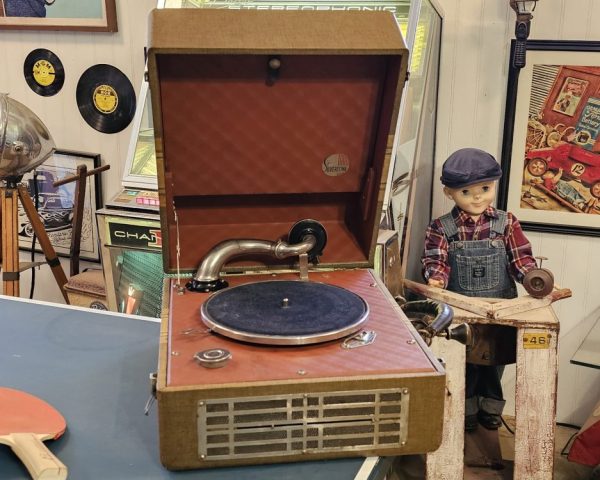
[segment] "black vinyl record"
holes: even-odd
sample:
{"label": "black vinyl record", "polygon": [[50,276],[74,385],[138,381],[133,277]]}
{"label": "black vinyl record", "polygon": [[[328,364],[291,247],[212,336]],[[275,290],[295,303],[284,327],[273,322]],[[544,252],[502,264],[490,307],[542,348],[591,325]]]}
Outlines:
{"label": "black vinyl record", "polygon": [[104,133],[116,133],[126,128],[134,117],[136,106],[135,92],[131,83],[124,73],[115,67],[105,64],[97,64],[87,69],[79,79],[76,90],[76,97],[79,110],[85,121],[93,128]]}
{"label": "black vinyl record", "polygon": [[24,75],[27,83],[34,92],[42,96],[52,96],[59,92],[63,86],[65,77],[63,65],[59,58],[52,51],[43,48],[34,50],[28,54],[24,62]]}

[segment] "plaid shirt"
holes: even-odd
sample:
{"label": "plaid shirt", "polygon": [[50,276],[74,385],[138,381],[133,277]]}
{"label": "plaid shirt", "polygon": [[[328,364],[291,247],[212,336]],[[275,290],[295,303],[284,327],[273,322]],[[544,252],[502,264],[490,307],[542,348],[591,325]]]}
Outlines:
{"label": "plaid shirt", "polygon": [[[445,234],[440,219],[435,219],[429,226],[425,235],[425,249],[421,260],[423,265],[423,274],[426,281],[430,279],[441,280],[447,287],[450,271],[448,260],[448,240]],[[506,229],[503,236],[498,238],[504,241],[509,260],[509,272],[516,281],[521,282],[527,272],[536,267],[536,263],[532,255],[531,245],[525,236],[518,221],[512,213],[508,212]],[[481,240],[489,239],[490,234],[491,218],[497,218],[497,210],[491,206],[487,208],[476,222],[464,211],[455,206],[451,212],[458,229],[458,240],[462,241]]]}

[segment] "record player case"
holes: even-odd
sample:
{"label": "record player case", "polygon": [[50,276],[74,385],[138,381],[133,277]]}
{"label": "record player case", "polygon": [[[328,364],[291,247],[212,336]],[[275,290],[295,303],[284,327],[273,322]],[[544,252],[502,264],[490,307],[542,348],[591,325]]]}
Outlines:
{"label": "record player case", "polygon": [[[170,470],[322,459],[349,456],[394,455],[435,451],[441,439],[445,385],[444,371],[372,270],[377,232],[408,55],[393,15],[386,12],[311,11],[179,10],[162,9],[151,13],[148,64],[155,130],[164,267],[167,273],[191,274],[218,242],[234,239],[286,240],[289,229],[301,219],[315,219],[327,229],[327,244],[318,265],[310,265],[308,280],[342,287],[360,296],[370,307],[365,329],[377,333],[373,344],[353,349],[341,349],[341,339],[303,346],[260,345],[232,339],[206,329],[200,318],[200,307],[212,293],[178,292],[178,279],[170,278],[165,283],[157,385],[161,461]],[[230,287],[269,280],[298,280],[298,257],[279,260],[264,255],[235,258],[224,267]],[[205,368],[193,360],[197,351],[225,349],[233,355],[223,368]]]}

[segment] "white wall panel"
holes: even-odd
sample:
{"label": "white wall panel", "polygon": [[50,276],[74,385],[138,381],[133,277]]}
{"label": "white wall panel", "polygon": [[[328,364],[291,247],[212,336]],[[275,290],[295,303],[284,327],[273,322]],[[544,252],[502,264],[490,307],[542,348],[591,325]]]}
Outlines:
{"label": "white wall panel", "polygon": [[[493,154],[497,157],[500,152],[499,134],[501,134],[503,126],[503,119],[505,88],[498,88],[495,81],[503,75],[506,62],[506,55],[500,46],[506,41],[507,31],[506,12],[505,5],[501,2],[474,2],[481,5],[482,9],[480,15],[478,45],[480,46],[478,55],[476,81],[471,94],[476,97],[477,101],[471,126],[473,133],[471,141],[463,146],[479,145],[483,149]],[[473,70],[465,73],[473,75]],[[497,52],[491,55],[486,52]]]}
{"label": "white wall panel", "polygon": [[581,36],[582,39],[589,40],[598,40],[600,36],[598,32],[598,27],[600,20],[600,3],[596,0],[589,0],[589,6],[587,12],[587,19],[585,31],[585,34]]}
{"label": "white wall panel", "polygon": [[568,40],[582,40],[588,38],[592,33],[593,28],[598,28],[597,24],[593,25],[591,16],[582,17],[581,12],[590,12],[594,4],[599,2],[592,0],[578,0],[575,9],[572,1],[562,0],[561,32],[561,39]]}
{"label": "white wall panel", "polygon": [[[442,29],[442,36],[440,73],[436,137],[436,158],[446,158],[451,152],[452,146],[451,141],[453,137],[452,108],[456,91],[455,84],[457,79],[456,68],[456,59],[459,54],[456,33],[461,29],[459,13],[459,6],[460,0],[444,0],[441,4],[444,11],[444,19]],[[435,218],[444,212],[444,197],[439,188],[435,188],[436,182],[440,175],[440,169],[441,163],[437,162],[434,174],[434,181],[432,213]],[[448,32],[455,32],[450,36]]]}
{"label": "white wall panel", "polygon": [[[562,39],[563,24],[563,20],[567,3],[573,3],[573,1],[569,2],[564,0],[550,0],[539,2],[533,15],[535,17],[532,22],[530,38],[543,39]],[[581,15],[577,22],[579,25],[586,20]],[[577,5],[576,10],[580,13],[584,13],[579,8],[580,0],[577,0]],[[514,22],[515,17],[514,12],[510,21]]]}

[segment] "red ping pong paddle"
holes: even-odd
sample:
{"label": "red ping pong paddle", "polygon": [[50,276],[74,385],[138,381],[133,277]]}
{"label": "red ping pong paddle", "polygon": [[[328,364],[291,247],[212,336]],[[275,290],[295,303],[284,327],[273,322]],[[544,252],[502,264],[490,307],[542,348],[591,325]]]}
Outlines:
{"label": "red ping pong paddle", "polygon": [[68,468],[50,452],[43,443],[44,440],[59,438],[64,432],[66,428],[66,422],[62,415],[50,405],[39,398],[25,392],[0,386],[0,444],[9,445],[26,467],[34,480],[66,480],[68,472]]}

